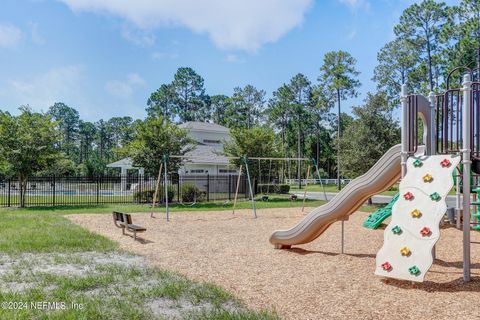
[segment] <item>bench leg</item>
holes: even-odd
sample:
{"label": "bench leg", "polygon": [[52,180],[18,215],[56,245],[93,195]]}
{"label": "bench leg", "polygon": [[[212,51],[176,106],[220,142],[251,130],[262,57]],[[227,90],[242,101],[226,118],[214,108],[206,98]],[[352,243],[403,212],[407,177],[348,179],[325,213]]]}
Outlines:
{"label": "bench leg", "polygon": [[123,226],[122,231],[122,235],[125,235],[125,228]]}
{"label": "bench leg", "polygon": [[134,240],[136,240],[136,230],[134,230]]}

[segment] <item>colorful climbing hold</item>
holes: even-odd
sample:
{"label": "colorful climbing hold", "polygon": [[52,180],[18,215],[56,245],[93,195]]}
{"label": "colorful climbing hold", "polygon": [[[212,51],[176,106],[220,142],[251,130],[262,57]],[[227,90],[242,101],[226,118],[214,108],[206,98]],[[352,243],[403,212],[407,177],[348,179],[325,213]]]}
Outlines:
{"label": "colorful climbing hold", "polygon": [[424,177],[423,175],[423,180],[425,183],[429,183],[429,182],[433,181],[433,176],[427,173]]}
{"label": "colorful climbing hold", "polygon": [[400,254],[401,252],[402,256],[409,256],[411,254],[411,250],[407,247],[404,247],[400,249]]}
{"label": "colorful climbing hold", "polygon": [[437,201],[441,199],[441,195],[440,197],[439,193],[435,192],[431,194],[430,193],[430,197],[433,201]]}
{"label": "colorful climbing hold", "polygon": [[414,197],[414,195],[410,192],[408,192],[403,195],[404,199],[408,200],[412,200]]}
{"label": "colorful climbing hold", "polygon": [[414,167],[420,167],[424,164],[423,163],[420,159],[416,159],[413,163]]}
{"label": "colorful climbing hold", "polygon": [[392,232],[397,235],[398,235],[402,233],[402,230],[398,225],[392,228]]}
{"label": "colorful climbing hold", "polygon": [[415,266],[410,267],[408,270],[411,275],[417,275],[421,272],[420,271],[418,267],[414,265]]}
{"label": "colorful climbing hold", "polygon": [[415,210],[411,211],[411,213],[410,213],[413,218],[420,218],[422,215],[421,211],[417,209],[413,209]]}
{"label": "colorful climbing hold", "polygon": [[430,228],[426,227],[425,227],[421,229],[420,232],[422,236],[429,236],[431,235],[431,231]]}
{"label": "colorful climbing hold", "polygon": [[448,159],[445,159],[440,162],[440,163],[443,168],[445,168],[450,167],[451,163]]}
{"label": "colorful climbing hold", "polygon": [[391,264],[387,261],[382,264],[381,265],[382,269],[386,271],[391,271],[392,269],[392,268]]}

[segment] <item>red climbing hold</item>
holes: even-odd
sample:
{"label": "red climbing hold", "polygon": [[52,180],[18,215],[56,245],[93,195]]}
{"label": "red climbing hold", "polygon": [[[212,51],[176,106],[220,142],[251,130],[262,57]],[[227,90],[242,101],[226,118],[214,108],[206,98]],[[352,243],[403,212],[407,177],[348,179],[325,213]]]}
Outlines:
{"label": "red climbing hold", "polygon": [[432,233],[431,232],[430,228],[426,227],[425,227],[421,229],[420,232],[422,236],[428,236]]}
{"label": "red climbing hold", "polygon": [[408,192],[404,194],[403,197],[407,200],[411,200],[415,197],[414,196],[411,192]]}
{"label": "red climbing hold", "polygon": [[381,264],[382,269],[386,271],[390,271],[392,268],[391,264],[388,262],[383,262],[385,263]]}
{"label": "red climbing hold", "polygon": [[440,163],[443,168],[450,167],[451,163],[448,159],[445,159],[440,162]]}

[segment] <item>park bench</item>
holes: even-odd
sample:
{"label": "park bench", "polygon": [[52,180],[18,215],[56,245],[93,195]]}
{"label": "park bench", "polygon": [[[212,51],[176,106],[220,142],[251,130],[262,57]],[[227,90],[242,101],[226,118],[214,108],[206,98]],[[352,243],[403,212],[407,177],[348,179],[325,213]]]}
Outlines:
{"label": "park bench", "polygon": [[134,240],[138,239],[137,238],[136,235],[141,232],[145,232],[147,228],[140,226],[136,225],[132,223],[132,219],[130,214],[119,212],[114,211],[112,215],[113,215],[113,218],[115,226],[122,229],[122,234],[126,235],[125,234],[125,230],[129,231],[133,233]]}

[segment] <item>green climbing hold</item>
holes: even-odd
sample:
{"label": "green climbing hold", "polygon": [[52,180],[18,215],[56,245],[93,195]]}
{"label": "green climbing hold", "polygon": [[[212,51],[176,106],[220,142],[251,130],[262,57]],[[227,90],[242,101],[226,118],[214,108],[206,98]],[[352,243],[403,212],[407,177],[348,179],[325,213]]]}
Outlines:
{"label": "green climbing hold", "polygon": [[408,270],[411,275],[417,275],[421,272],[420,271],[418,267],[414,265],[415,266],[410,267]]}
{"label": "green climbing hold", "polygon": [[440,200],[441,196],[436,192],[435,192],[431,194],[430,197],[432,200],[436,201]]}
{"label": "green climbing hold", "polygon": [[423,163],[420,159],[416,159],[413,163],[414,167],[420,167],[424,164]]}
{"label": "green climbing hold", "polygon": [[402,233],[402,230],[398,225],[392,228],[392,232],[397,235],[398,235]]}

